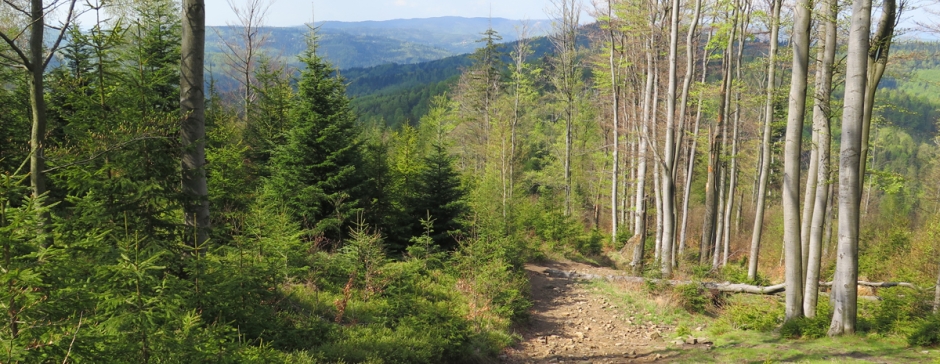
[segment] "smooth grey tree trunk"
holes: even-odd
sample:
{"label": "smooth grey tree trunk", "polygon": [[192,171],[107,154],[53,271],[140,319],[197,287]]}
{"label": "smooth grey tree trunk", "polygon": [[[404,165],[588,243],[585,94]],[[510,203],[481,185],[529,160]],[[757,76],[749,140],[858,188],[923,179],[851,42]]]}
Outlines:
{"label": "smooth grey tree trunk", "polygon": [[[739,131],[739,126],[741,119],[741,97],[740,90],[736,88],[734,103],[735,107],[733,123],[731,154],[728,162],[730,165],[728,173],[729,175],[727,202],[725,207],[724,230],[722,244],[722,266],[727,265],[730,252],[730,240],[732,220],[732,213],[735,206],[735,194],[737,182],[737,162]],[[739,11],[739,16],[743,15],[743,21],[740,21],[740,29],[738,29],[738,47],[734,62],[736,78],[741,80],[741,64],[743,56],[743,50],[745,46],[746,30],[748,26],[750,18],[750,3],[745,3],[744,8]]]}
{"label": "smooth grey tree trunk", "polygon": [[802,149],[802,132],[806,99],[808,69],[809,33],[812,4],[810,0],[799,0],[796,5],[792,37],[793,53],[792,72],[789,97],[789,103],[784,155],[784,168],[782,192],[782,201],[784,216],[785,280],[787,286],[785,312],[786,321],[803,316],[802,303],[803,282],[802,265],[802,253],[800,237],[800,172],[800,157]]}
{"label": "smooth grey tree trunk", "polygon": [[[653,69],[652,50],[647,48],[646,58],[647,62],[646,83],[644,91],[642,120],[638,121],[638,140],[639,144],[638,149],[638,160],[635,205],[636,213],[634,221],[634,237],[630,239],[634,241],[636,246],[634,254],[634,259],[631,265],[635,268],[642,267],[642,261],[646,229],[645,228],[646,205],[644,200],[645,198],[645,187],[647,167],[647,154],[649,129],[654,80]],[[652,47],[651,39],[646,47]]]}
{"label": "smooth grey tree trunk", "polygon": [[[728,95],[732,79],[730,66],[732,59],[730,55],[732,51],[733,42],[728,42],[722,68],[722,82],[720,87],[719,110],[716,121],[711,125],[709,137],[709,156],[707,174],[704,222],[701,249],[700,264],[705,264],[710,256],[720,234],[719,223],[721,215],[719,189],[718,182],[720,170],[722,149],[725,139],[724,135],[727,113]],[[732,19],[736,16],[732,13]]]}
{"label": "smooth grey tree trunk", "polygon": [[[689,151],[687,161],[687,168],[685,188],[683,199],[683,205],[681,225],[678,253],[679,257],[684,256],[686,245],[686,235],[688,223],[689,207],[691,187],[698,141],[700,129],[699,127],[702,114],[703,93],[699,93],[697,104],[697,108],[693,130],[693,138]],[[702,59],[702,75],[701,82],[704,84],[706,80],[708,67],[708,53],[706,49]],[[709,33],[709,41],[711,38],[711,33]]]}
{"label": "smooth grey tree trunk", "polygon": [[675,245],[675,230],[676,204],[674,175],[676,164],[676,118],[677,84],[678,37],[680,0],[672,0],[670,30],[670,40],[668,54],[668,80],[666,100],[666,125],[661,182],[662,192],[662,223],[663,229],[661,246],[662,254],[661,270],[664,277],[671,277],[673,265],[673,249]]}
{"label": "smooth grey tree trunk", "polygon": [[862,173],[862,180],[859,181],[860,185],[864,182],[864,176],[867,172],[867,158],[869,154],[869,142],[870,128],[875,97],[877,86],[885,71],[893,38],[895,27],[903,9],[899,9],[897,0],[884,0],[882,4],[881,17],[876,30],[870,41],[870,47],[867,53],[868,59],[867,80],[865,93],[862,130],[861,135],[860,173]]}
{"label": "smooth grey tree trunk", "polygon": [[611,237],[613,245],[617,244],[619,216],[618,213],[618,179],[620,171],[619,150],[620,139],[619,130],[620,126],[619,117],[619,98],[620,94],[619,85],[619,67],[616,61],[615,52],[616,54],[615,33],[613,22],[613,2],[608,0],[608,9],[609,43],[609,63],[611,79],[612,113],[612,122],[613,140],[611,182]]}
{"label": "smooth grey tree trunk", "polygon": [[830,297],[834,311],[828,335],[832,336],[855,333],[857,316],[858,240],[859,226],[860,182],[862,173],[860,169],[861,143],[863,129],[865,92],[866,88],[869,44],[869,35],[871,23],[871,0],[854,0],[848,42],[848,53],[846,59],[845,91],[842,122],[839,179],[839,194],[838,243],[835,275]]}
{"label": "smooth grey tree trunk", "polygon": [[748,279],[752,281],[756,279],[757,275],[760,248],[767,191],[766,190],[769,178],[771,155],[770,141],[771,126],[773,119],[773,96],[775,83],[776,59],[778,44],[779,20],[782,0],[773,0],[770,48],[768,56],[768,62],[767,81],[765,93],[766,97],[764,115],[764,122],[762,134],[760,173],[755,211],[755,217],[752,234],[748,264]]}
{"label": "smooth grey tree trunk", "polygon": [[[822,17],[825,25],[825,37],[817,66],[816,81],[816,88],[814,100],[813,117],[814,130],[818,160],[817,182],[815,188],[815,201],[811,216],[806,218],[812,222],[808,239],[808,258],[804,294],[804,312],[807,317],[814,317],[817,305],[824,229],[828,206],[830,186],[829,182],[830,150],[831,133],[829,119],[831,115],[831,89],[837,37],[836,17],[838,13],[838,4],[836,0],[825,0]],[[810,173],[807,178],[815,178]]]}
{"label": "smooth grey tree trunk", "polygon": [[809,236],[811,219],[814,205],[813,201],[816,194],[818,165],[819,159],[817,147],[818,143],[818,136],[814,129],[811,139],[810,165],[806,173],[806,178],[804,194],[801,217],[800,236],[802,257],[801,261],[802,265],[803,279],[806,280],[807,269]]}
{"label": "smooth grey tree trunk", "polygon": [[196,239],[192,242],[194,247],[198,248],[208,239],[209,225],[209,207],[206,171],[205,146],[206,139],[205,124],[204,66],[205,48],[205,0],[183,0],[180,89],[181,93],[180,107],[181,105],[182,187],[184,195],[188,200],[184,206],[185,224],[194,231]]}

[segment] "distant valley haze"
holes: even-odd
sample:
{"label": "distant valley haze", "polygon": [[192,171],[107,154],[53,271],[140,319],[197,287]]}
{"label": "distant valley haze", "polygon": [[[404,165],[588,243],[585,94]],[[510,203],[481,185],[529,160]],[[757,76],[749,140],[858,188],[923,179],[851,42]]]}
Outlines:
{"label": "distant valley haze", "polygon": [[[266,24],[273,26],[294,26],[310,23],[313,18],[317,21],[337,21],[350,22],[441,17],[448,16],[519,19],[544,19],[549,17],[545,11],[553,7],[551,0],[508,0],[494,1],[472,0],[357,0],[343,1],[273,0],[267,14]],[[233,23],[237,20],[229,5],[229,0],[206,0],[207,11],[206,20],[208,25],[218,26]],[[584,13],[581,19],[588,20],[588,14]],[[589,9],[589,3],[585,2],[584,10]],[[242,3],[237,0],[231,0],[237,5]]]}

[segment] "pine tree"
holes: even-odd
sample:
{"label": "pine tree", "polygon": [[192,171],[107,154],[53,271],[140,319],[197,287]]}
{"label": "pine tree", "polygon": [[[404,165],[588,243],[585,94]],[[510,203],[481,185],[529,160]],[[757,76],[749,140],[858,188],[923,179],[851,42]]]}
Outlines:
{"label": "pine tree", "polygon": [[339,239],[363,204],[360,194],[363,183],[360,131],[356,123],[345,92],[344,79],[334,76],[334,68],[317,54],[316,37],[312,36],[308,41],[308,48],[300,59],[307,66],[301,73],[296,97],[290,114],[292,127],[287,136],[286,144],[275,151],[272,161],[268,192],[288,207],[296,221],[305,229],[311,229],[314,234],[321,234],[330,239]]}
{"label": "pine tree", "polygon": [[[457,245],[457,241],[454,236],[462,228],[459,218],[466,207],[463,201],[464,193],[461,187],[459,177],[453,166],[453,158],[442,145],[434,144],[430,153],[425,159],[425,167],[422,171],[420,178],[420,191],[412,208],[416,218],[427,219],[433,219],[431,237],[435,243],[445,249],[454,249]],[[422,231],[413,231],[413,236],[420,236]],[[419,224],[414,225],[420,230],[425,228]]]}

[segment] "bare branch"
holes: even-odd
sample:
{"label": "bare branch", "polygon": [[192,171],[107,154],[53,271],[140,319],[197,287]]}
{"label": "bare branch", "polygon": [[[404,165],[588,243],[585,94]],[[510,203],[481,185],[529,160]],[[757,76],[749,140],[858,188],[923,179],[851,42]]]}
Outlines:
{"label": "bare branch", "polygon": [[[28,57],[18,45],[16,45],[15,40],[19,35],[11,39],[6,33],[0,31],[0,37],[10,48],[14,52],[19,56],[20,60],[16,61],[29,69],[33,66],[32,65]],[[4,58],[12,59],[12,57],[4,56]]]}
{"label": "bare branch", "polygon": [[171,139],[173,138],[158,136],[152,136],[147,135],[138,137],[111,146],[99,152],[95,153],[91,156],[87,158],[72,162],[50,168],[43,170],[43,173],[47,173],[71,166],[85,164],[93,161],[108,153],[118,150],[137,142],[147,140],[152,140]]}
{"label": "bare branch", "polygon": [[4,3],[8,5],[15,10],[27,16],[29,16],[29,12],[21,8],[9,0],[3,0]]}
{"label": "bare branch", "polygon": [[51,48],[50,46],[49,52],[42,64],[43,69],[45,69],[57,50],[60,44],[63,39],[68,27],[72,20],[74,14],[74,10],[77,0],[70,0],[69,10],[65,20],[57,38]]}

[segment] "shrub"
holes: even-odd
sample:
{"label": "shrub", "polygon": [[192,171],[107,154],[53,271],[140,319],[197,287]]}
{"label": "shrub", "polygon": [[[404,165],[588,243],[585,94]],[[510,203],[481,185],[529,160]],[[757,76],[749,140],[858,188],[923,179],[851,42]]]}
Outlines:
{"label": "shrub", "polygon": [[897,288],[880,290],[881,300],[874,310],[872,320],[872,329],[882,333],[895,333],[906,334],[910,332],[916,322],[916,318],[927,316],[930,312],[931,307],[927,302],[927,298],[924,294],[905,289]]}
{"label": "shrub", "polygon": [[680,305],[686,310],[693,313],[704,313],[709,300],[705,297],[704,293],[705,293],[699,284],[692,283],[690,284],[682,284],[675,286],[673,290],[677,293]]}
{"label": "shrub", "polygon": [[770,331],[777,327],[783,319],[784,309],[781,303],[770,297],[760,297],[749,302],[741,299],[740,298],[727,306],[725,314],[720,319],[725,320],[731,327],[743,330]]}
{"label": "shrub", "polygon": [[908,344],[912,346],[934,346],[940,344],[940,315],[934,314],[919,322],[919,323],[914,326],[914,330],[907,337]]}

